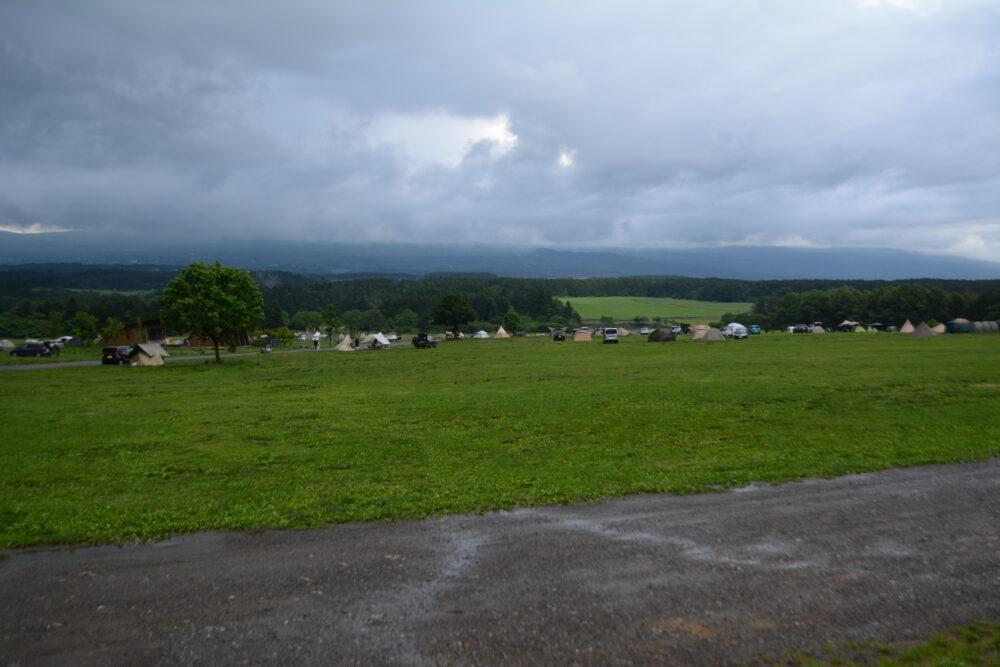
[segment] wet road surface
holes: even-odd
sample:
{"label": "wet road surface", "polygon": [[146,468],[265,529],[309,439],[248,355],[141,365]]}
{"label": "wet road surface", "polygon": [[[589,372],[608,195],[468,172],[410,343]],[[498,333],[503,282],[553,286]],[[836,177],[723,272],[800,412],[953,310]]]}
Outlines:
{"label": "wet road surface", "polygon": [[920,639],[950,626],[980,619],[1000,621],[1000,458],[982,463],[932,466],[694,496],[637,496],[593,506],[558,506],[388,524],[349,524],[322,531],[196,534],[148,545],[15,554],[0,563],[0,664],[349,664],[420,665],[519,664],[727,664],[850,640],[902,641]]}

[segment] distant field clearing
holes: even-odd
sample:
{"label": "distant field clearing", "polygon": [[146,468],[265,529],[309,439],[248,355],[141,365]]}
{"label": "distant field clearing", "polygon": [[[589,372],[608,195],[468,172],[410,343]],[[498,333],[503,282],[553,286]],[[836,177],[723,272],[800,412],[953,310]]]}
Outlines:
{"label": "distant field clearing", "polygon": [[569,301],[583,319],[595,321],[604,316],[609,316],[618,321],[626,322],[638,317],[650,319],[658,317],[668,320],[692,322],[715,320],[728,312],[749,312],[753,303],[743,302],[716,302],[647,297],[558,297],[562,302]]}

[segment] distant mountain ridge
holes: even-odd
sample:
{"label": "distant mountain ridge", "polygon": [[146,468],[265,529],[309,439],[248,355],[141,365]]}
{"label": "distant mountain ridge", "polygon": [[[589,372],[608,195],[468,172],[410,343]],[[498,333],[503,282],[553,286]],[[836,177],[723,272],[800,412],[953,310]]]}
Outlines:
{"label": "distant mountain ridge", "polygon": [[73,232],[28,235],[0,232],[0,264],[62,263],[181,266],[197,261],[209,262],[218,260],[225,264],[254,270],[275,270],[341,277],[361,275],[423,276],[430,274],[467,274],[541,278],[651,276],[711,277],[750,280],[795,279],[799,278],[893,280],[912,278],[1000,279],[1000,263],[879,248],[802,248],[759,246],[732,246],[717,248],[570,250],[565,249],[387,244],[344,244],[315,240],[292,241],[233,239],[158,238],[150,235]]}

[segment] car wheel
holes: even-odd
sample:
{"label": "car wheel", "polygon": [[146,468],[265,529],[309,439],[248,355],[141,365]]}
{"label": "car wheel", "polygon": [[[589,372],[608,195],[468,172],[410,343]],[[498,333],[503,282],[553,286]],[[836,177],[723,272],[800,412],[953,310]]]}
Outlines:
{"label": "car wheel", "polygon": [[42,356],[43,355],[39,352],[36,352],[34,356],[37,358]]}

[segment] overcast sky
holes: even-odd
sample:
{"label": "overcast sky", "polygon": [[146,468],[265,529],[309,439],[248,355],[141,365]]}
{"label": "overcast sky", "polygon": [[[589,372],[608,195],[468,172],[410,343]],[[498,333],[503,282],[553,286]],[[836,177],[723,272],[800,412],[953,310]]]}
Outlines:
{"label": "overcast sky", "polygon": [[1000,1],[982,0],[506,1],[402,2],[236,1],[0,1],[0,230],[104,229],[310,239],[599,247],[675,247],[728,244],[890,247],[1000,261]]}

